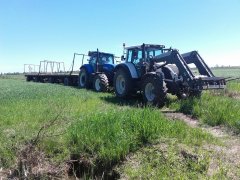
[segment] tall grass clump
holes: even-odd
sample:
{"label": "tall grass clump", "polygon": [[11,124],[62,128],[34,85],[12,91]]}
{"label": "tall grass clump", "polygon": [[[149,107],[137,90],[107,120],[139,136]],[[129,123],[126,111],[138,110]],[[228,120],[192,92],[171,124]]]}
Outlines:
{"label": "tall grass clump", "polygon": [[234,81],[227,84],[227,90],[231,92],[239,92],[240,94],[240,80],[236,81]]}
{"label": "tall grass clump", "polygon": [[214,139],[210,135],[203,132],[199,129],[194,129],[189,127],[184,123],[180,121],[170,121],[163,116],[158,110],[149,108],[139,109],[135,108],[131,109],[126,109],[121,111],[111,108],[110,110],[104,113],[94,113],[90,114],[83,119],[78,121],[69,128],[67,142],[68,140],[68,146],[71,147],[71,153],[76,154],[82,154],[92,159],[97,168],[101,167],[106,168],[112,166],[126,157],[126,155],[138,149],[139,147],[156,139],[167,138],[173,138],[180,142],[195,145],[200,145],[205,141],[210,141]]}
{"label": "tall grass clump", "polygon": [[192,115],[195,117],[200,118],[203,122],[208,124],[212,126],[223,125],[224,125],[239,133],[240,131],[240,102],[239,100],[228,97],[222,96],[215,96],[209,93],[210,92],[204,92],[201,98],[191,98],[184,100],[178,101],[169,106],[175,107],[178,111],[183,112],[183,113]]}

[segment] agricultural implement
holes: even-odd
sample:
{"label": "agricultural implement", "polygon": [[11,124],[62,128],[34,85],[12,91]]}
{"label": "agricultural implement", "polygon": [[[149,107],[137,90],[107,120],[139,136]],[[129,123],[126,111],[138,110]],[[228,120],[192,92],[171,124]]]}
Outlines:
{"label": "agricultural implement", "polygon": [[[170,48],[165,48],[164,45],[145,44],[138,46],[126,47],[124,46],[124,54],[122,58],[125,62],[117,65],[115,68],[114,85],[115,93],[117,97],[125,98],[140,91],[143,95],[143,98],[146,103],[160,106],[164,105],[166,98],[166,94],[169,93],[176,95],[180,98],[186,98],[192,96],[200,96],[202,91],[202,90],[213,89],[222,89],[225,87],[226,83],[225,79],[221,77],[215,77],[212,72],[197,51],[193,51],[185,54],[180,54],[178,50]],[[197,75],[193,73],[189,65],[194,64],[198,73]]]}
{"label": "agricultural implement", "polygon": [[[114,73],[113,72],[114,66],[115,68],[114,61],[114,55],[109,53],[100,52],[98,51],[89,51],[88,55],[84,54],[74,53],[71,67],[69,71],[65,71],[65,66],[63,62],[51,61],[46,60],[40,61],[40,65],[24,64],[24,70],[25,76],[27,81],[55,83],[62,83],[67,86],[78,86],[81,88],[89,88],[93,87],[97,92],[103,91],[108,91],[109,87],[112,86],[113,78]],[[77,56],[81,56],[82,58],[81,66],[79,71],[74,70],[75,62]],[[88,63],[84,64],[85,57],[88,57]],[[38,71],[36,70],[38,67]]]}

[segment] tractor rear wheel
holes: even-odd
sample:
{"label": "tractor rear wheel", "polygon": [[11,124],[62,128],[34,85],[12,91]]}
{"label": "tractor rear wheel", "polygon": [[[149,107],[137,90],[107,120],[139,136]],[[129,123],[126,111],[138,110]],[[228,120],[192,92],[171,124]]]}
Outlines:
{"label": "tractor rear wheel", "polygon": [[114,77],[114,89],[116,96],[121,98],[125,98],[129,96],[133,90],[133,88],[132,83],[133,85],[132,79],[129,73],[122,69],[118,69]]}
{"label": "tractor rear wheel", "polygon": [[145,103],[151,105],[160,107],[164,106],[166,99],[167,90],[166,85],[162,77],[158,75],[154,74],[156,75],[150,75],[143,80],[142,86],[143,98]]}
{"label": "tractor rear wheel", "polygon": [[107,92],[109,89],[109,82],[107,76],[104,74],[96,74],[93,81],[93,86],[95,91],[98,92]]}
{"label": "tractor rear wheel", "polygon": [[86,69],[84,68],[80,70],[79,77],[79,87],[82,88],[89,88],[89,83],[90,85],[89,80],[89,76]]}

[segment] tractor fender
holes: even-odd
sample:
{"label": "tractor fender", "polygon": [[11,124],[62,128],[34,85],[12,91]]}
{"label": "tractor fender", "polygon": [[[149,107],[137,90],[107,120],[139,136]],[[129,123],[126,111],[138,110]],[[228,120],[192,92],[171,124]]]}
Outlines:
{"label": "tractor fender", "polygon": [[139,78],[138,74],[135,67],[133,63],[120,63],[122,64],[118,64],[115,68],[114,70],[115,72],[119,69],[123,69],[127,71],[131,76],[131,77],[135,79]]}
{"label": "tractor fender", "polygon": [[88,74],[90,74],[94,73],[94,71],[93,67],[89,64],[85,64],[81,66],[80,69],[80,70],[84,68],[85,68]]}
{"label": "tractor fender", "polygon": [[166,78],[169,79],[173,80],[177,80],[179,75],[179,70],[177,66],[173,64],[168,64],[163,67],[163,72],[166,73]]}

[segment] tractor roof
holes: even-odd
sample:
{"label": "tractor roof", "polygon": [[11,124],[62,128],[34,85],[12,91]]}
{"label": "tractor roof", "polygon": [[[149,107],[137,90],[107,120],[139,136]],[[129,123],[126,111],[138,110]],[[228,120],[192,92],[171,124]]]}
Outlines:
{"label": "tractor roof", "polygon": [[[164,45],[152,44],[144,44],[146,48],[165,48],[165,46]],[[126,49],[141,49],[142,47],[142,45],[138,45],[140,46],[134,46],[126,47]]]}
{"label": "tractor roof", "polygon": [[97,53],[110,56],[114,56],[114,54],[102,52],[93,51],[89,51],[88,54],[88,56],[96,55]]}

